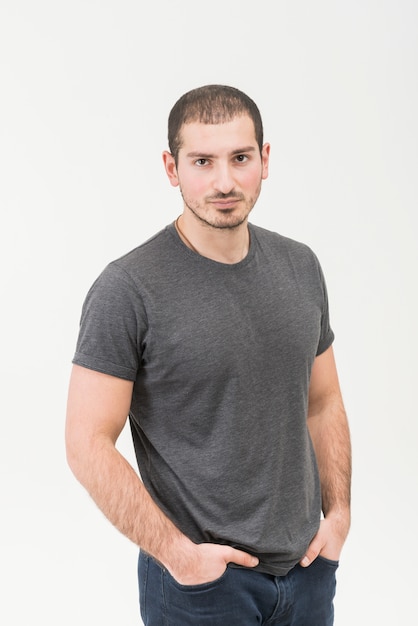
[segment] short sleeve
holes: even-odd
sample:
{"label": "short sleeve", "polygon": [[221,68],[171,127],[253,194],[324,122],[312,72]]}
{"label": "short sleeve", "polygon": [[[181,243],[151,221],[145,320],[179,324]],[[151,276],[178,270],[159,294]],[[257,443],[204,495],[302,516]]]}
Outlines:
{"label": "short sleeve", "polygon": [[91,287],[83,304],[78,338],[73,363],[84,367],[125,379],[135,381],[141,362],[142,347],[147,330],[147,319],[144,305],[138,287],[130,276],[116,263],[110,263]]}

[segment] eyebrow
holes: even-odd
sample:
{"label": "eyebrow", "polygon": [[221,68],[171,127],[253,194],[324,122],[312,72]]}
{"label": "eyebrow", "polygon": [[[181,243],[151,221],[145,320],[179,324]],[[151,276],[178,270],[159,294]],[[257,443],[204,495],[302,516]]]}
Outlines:
{"label": "eyebrow", "polygon": [[[217,155],[212,154],[195,151],[194,151],[187,153],[186,157],[191,158],[204,158],[206,159],[213,158]],[[232,156],[250,152],[253,152],[257,149],[253,146],[248,146],[234,150],[230,153],[231,155]]]}

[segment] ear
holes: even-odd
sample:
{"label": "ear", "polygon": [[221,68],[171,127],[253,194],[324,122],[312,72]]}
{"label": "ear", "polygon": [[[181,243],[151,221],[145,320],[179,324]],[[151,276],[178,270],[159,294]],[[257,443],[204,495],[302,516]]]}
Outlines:
{"label": "ear", "polygon": [[179,182],[177,174],[177,170],[174,157],[170,152],[164,151],[162,155],[164,166],[171,185],[175,187],[179,185]]}
{"label": "ear", "polygon": [[267,178],[268,176],[268,170],[270,151],[270,144],[266,143],[263,146],[261,155],[262,163],[262,178],[263,180]]}

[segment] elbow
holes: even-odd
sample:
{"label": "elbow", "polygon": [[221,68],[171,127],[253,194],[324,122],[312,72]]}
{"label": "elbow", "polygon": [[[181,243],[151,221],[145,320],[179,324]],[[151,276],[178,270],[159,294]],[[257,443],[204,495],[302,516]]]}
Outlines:
{"label": "elbow", "polygon": [[89,459],[91,455],[88,449],[88,442],[85,436],[67,422],[65,433],[65,450],[67,463],[71,471],[79,482],[83,483],[88,467]]}
{"label": "elbow", "polygon": [[93,477],[98,471],[97,467],[101,459],[107,458],[108,454],[110,448],[115,449],[114,445],[110,437],[102,433],[97,432],[78,427],[78,424],[72,424],[70,419],[67,423],[65,433],[65,450],[67,463],[75,478],[88,489]]}
{"label": "elbow", "polygon": [[77,443],[73,433],[69,432],[67,427],[65,435],[65,450],[67,463],[72,473],[78,478],[80,473],[80,464],[81,460],[80,447]]}

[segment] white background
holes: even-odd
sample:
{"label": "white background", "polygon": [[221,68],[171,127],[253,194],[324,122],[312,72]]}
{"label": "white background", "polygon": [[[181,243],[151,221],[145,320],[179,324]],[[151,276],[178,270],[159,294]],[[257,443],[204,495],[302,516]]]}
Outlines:
{"label": "white background", "polygon": [[[107,262],[136,246],[181,213],[180,195],[169,185],[162,168],[161,153],[166,147],[166,120],[172,104],[184,91],[209,82],[229,83],[247,92],[258,103],[264,119],[265,139],[272,143],[271,171],[251,221],[308,243],[319,256],[327,279],[340,378],[351,425],[354,452],[353,523],[339,571],[335,626],[411,625],[416,618],[417,504],[417,312],[418,44],[418,4],[413,0],[290,1],[214,0],[210,2],[109,0],[38,1],[0,0],[1,406],[0,470],[1,476],[0,555],[1,589],[0,622],[6,626],[33,624],[45,626],[138,625],[135,547],[111,527],[70,473],[65,460],[63,433],[67,387],[81,307],[87,289]],[[121,450],[133,458],[127,431],[121,438]]]}

